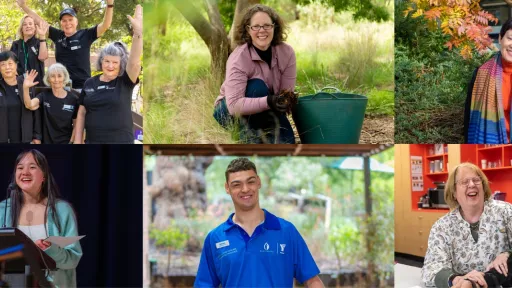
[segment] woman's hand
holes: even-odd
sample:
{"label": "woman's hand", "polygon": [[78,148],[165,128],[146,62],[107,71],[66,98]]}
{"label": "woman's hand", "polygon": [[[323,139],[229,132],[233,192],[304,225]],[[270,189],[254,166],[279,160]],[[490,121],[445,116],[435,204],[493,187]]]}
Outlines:
{"label": "woman's hand", "polygon": [[141,5],[137,5],[133,16],[127,15],[127,16],[131,23],[133,31],[133,35],[136,36],[141,36],[142,34],[143,20],[142,9]]}
{"label": "woman's hand", "polygon": [[36,240],[35,243],[41,250],[45,250],[49,248],[50,246],[51,248],[51,242],[46,241],[42,239],[38,239],[40,240]]}
{"label": "woman's hand", "polygon": [[461,282],[468,282],[471,286],[471,281],[463,280],[466,278],[471,280],[481,287],[487,287],[487,284],[484,278],[484,274],[485,273],[474,270],[462,276],[458,276],[454,278],[453,283],[455,287],[459,284],[462,285],[467,285]]}
{"label": "woman's hand", "polygon": [[451,287],[454,288],[472,288],[472,283],[470,281],[466,280],[461,280],[456,284]]}
{"label": "woman's hand", "polygon": [[490,263],[487,267],[485,271],[488,271],[492,269],[492,268],[496,269],[497,272],[504,275],[505,276],[507,276],[508,272],[508,268],[507,261],[509,257],[509,252],[505,252],[500,254],[495,258],[495,260]]}
{"label": "woman's hand", "polygon": [[[40,37],[41,40],[43,40],[45,39],[45,36],[48,30],[49,26],[47,22],[45,21],[41,21],[40,23],[35,25],[36,27],[36,32]],[[42,35],[42,39],[41,38]]]}
{"label": "woman's hand", "polygon": [[38,84],[39,83],[38,81],[34,82],[35,78],[37,77],[38,73],[36,70],[31,70],[27,75],[24,80],[23,85],[23,87],[28,88],[30,88]]}

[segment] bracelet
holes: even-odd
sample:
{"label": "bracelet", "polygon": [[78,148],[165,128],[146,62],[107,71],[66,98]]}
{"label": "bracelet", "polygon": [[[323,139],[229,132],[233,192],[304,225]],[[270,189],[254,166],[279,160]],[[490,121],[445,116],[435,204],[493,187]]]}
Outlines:
{"label": "bracelet", "polygon": [[448,279],[448,287],[452,287],[453,285],[453,281],[457,276],[461,276],[461,275],[454,273],[450,275]]}
{"label": "bracelet", "polygon": [[39,39],[39,42],[42,43],[46,43],[46,39]]}
{"label": "bracelet", "polygon": [[113,4],[109,4],[108,3],[107,8],[112,8],[115,6]]}
{"label": "bracelet", "polygon": [[140,39],[141,38],[141,34],[135,35],[135,33],[132,37],[132,38],[136,38]]}

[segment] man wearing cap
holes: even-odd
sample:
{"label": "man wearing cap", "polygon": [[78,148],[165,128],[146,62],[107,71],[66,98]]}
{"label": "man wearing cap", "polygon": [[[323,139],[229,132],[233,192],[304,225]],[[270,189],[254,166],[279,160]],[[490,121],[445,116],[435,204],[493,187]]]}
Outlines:
{"label": "man wearing cap", "polygon": [[[66,8],[60,12],[60,18],[61,30],[51,26],[49,28],[49,38],[55,43],[56,51],[55,50],[56,61],[64,65],[69,72],[72,83],[72,87],[76,89],[81,89],[87,79],[91,77],[90,48],[93,42],[104,34],[112,24],[114,0],[107,0],[107,7],[106,7],[103,21],[99,24],[91,28],[77,30],[78,22],[77,15],[74,9],[70,8]],[[27,14],[32,17],[37,24],[44,20],[26,5],[26,0],[16,0],[18,4],[23,10]]]}
{"label": "man wearing cap", "polygon": [[205,240],[198,270],[194,285],[196,287],[249,287],[292,287],[294,278],[310,287],[323,287],[323,283],[318,276],[319,270],[305,242],[293,224],[259,207],[259,191],[261,183],[254,164],[246,158],[239,158],[231,161],[225,173],[226,180],[225,187],[226,192],[231,196],[235,209],[235,213],[231,214],[226,221],[209,233]]}

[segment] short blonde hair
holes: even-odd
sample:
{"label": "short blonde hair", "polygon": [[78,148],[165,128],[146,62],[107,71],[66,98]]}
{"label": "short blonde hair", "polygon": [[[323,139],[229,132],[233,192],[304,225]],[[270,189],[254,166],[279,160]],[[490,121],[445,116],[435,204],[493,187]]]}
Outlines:
{"label": "short blonde hair", "polygon": [[[17,35],[18,39],[23,39],[24,35],[23,34],[23,24],[26,18],[31,18],[34,22],[34,29],[35,29],[35,21],[32,17],[28,15],[24,15],[21,19],[19,27],[17,31]],[[34,34],[34,35],[36,34],[36,30],[33,31],[35,31]]]}
{"label": "short blonde hair", "polygon": [[469,162],[465,162],[460,164],[456,166],[452,173],[449,174],[448,180],[445,187],[444,196],[445,202],[449,205],[450,209],[458,208],[459,204],[455,197],[456,193],[456,179],[457,173],[460,168],[468,168],[473,170],[478,176],[482,180],[482,184],[484,192],[484,201],[487,201],[491,196],[492,192],[489,183],[488,179],[481,169],[477,166]]}
{"label": "short blonde hair", "polygon": [[54,63],[56,64],[52,64],[48,69],[47,72],[44,76],[43,80],[44,84],[50,87],[52,87],[51,86],[48,79],[52,74],[57,73],[62,73],[64,76],[64,85],[68,84],[70,82],[70,78],[69,73],[64,65],[63,65],[59,63]]}

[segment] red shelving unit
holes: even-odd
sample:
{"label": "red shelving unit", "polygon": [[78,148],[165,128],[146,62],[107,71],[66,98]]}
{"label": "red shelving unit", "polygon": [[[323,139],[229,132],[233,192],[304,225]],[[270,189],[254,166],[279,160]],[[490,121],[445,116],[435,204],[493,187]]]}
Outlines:
{"label": "red shelving unit", "polygon": [[[494,145],[490,146],[481,144],[477,146],[476,152],[477,166],[479,166],[485,174],[489,181],[491,189],[493,193],[496,191],[507,192],[506,199],[507,202],[512,202],[512,144],[502,145]],[[486,168],[483,167],[482,159],[486,161]]]}

